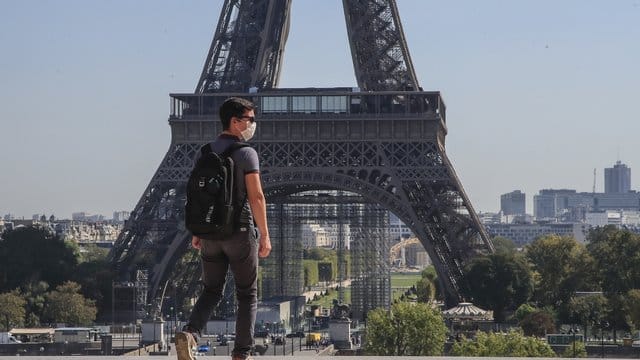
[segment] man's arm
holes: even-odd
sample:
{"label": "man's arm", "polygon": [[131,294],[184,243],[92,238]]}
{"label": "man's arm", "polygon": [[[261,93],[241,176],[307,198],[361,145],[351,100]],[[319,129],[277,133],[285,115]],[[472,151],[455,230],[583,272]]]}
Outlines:
{"label": "man's arm", "polygon": [[259,251],[259,256],[264,258],[268,256],[271,250],[271,246],[267,223],[266,208],[266,202],[262,188],[259,172],[253,172],[245,175],[245,181],[248,200],[254,220],[260,232]]}

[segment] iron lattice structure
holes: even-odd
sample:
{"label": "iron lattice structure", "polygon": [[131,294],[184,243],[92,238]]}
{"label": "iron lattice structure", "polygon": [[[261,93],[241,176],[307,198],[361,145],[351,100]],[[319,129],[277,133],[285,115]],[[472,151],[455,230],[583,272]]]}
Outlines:
{"label": "iron lattice structure", "polygon": [[[445,152],[446,108],[439,93],[420,91],[404,37],[395,2],[391,0],[343,0],[344,9],[355,72],[359,88],[307,89],[278,89],[277,82],[289,25],[290,0],[226,0],[202,74],[194,94],[172,94],[170,123],[172,138],[169,150],[132,213],[109,256],[120,278],[126,280],[139,269],[149,273],[149,299],[161,299],[168,279],[185,293],[192,291],[200,275],[193,256],[185,257],[189,236],[183,224],[184,189],[194,155],[202,144],[213,139],[221,130],[217,113],[220,104],[229,96],[244,96],[259,105],[257,115],[260,120],[256,137],[252,142],[261,159],[263,185],[268,201],[285,205],[292,195],[306,191],[334,189],[357,194],[367,203],[377,204],[394,213],[412,229],[430,255],[449,303],[456,303],[464,296],[463,267],[478,254],[492,252],[492,246]],[[289,223],[278,223],[277,217],[271,216],[272,234],[284,233]],[[279,272],[288,273],[287,266],[297,267],[295,261],[287,265],[287,254],[282,251]],[[387,265],[380,264],[363,267],[363,273],[374,273]],[[380,238],[377,225],[368,230],[374,235],[361,237]],[[273,237],[274,247],[285,246],[282,238]],[[366,258],[366,251],[351,256]],[[153,311],[158,311],[161,301],[156,301]],[[386,286],[385,281],[377,281],[380,288]]]}
{"label": "iron lattice structure", "polygon": [[277,239],[271,256],[263,261],[263,279],[261,289],[263,298],[299,296],[304,290],[302,251],[317,246],[307,242],[303,230],[305,224],[319,225],[331,235],[321,246],[337,250],[337,261],[336,268],[331,270],[334,286],[338,288],[340,302],[346,301],[345,288],[350,285],[350,302],[354,318],[363,319],[369,310],[379,307],[387,308],[390,304],[390,265],[386,255],[390,249],[389,220],[388,211],[381,206],[373,203],[356,194],[339,191],[306,191],[284,196],[272,196],[269,204],[270,226],[270,234]]}

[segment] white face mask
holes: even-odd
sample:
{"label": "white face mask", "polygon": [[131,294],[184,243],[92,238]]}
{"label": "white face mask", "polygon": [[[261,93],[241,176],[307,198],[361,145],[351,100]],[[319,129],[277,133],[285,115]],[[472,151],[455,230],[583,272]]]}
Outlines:
{"label": "white face mask", "polygon": [[242,131],[241,132],[242,138],[243,136],[244,141],[249,141],[254,135],[257,125],[254,121],[253,123],[250,123],[246,129]]}

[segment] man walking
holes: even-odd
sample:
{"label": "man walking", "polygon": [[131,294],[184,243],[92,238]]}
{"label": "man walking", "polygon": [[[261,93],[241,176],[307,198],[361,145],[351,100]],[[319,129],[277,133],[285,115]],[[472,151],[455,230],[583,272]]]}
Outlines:
{"label": "man walking", "polygon": [[[179,360],[195,360],[191,348],[197,345],[197,338],[222,296],[228,269],[232,271],[235,281],[237,302],[236,335],[232,356],[233,360],[248,359],[252,348],[257,306],[257,277],[258,257],[267,257],[271,249],[266,213],[266,203],[261,184],[258,154],[253,148],[246,146],[233,151],[230,155],[235,165],[236,199],[245,199],[238,214],[234,231],[230,236],[214,236],[210,239],[202,239],[193,235],[191,243],[194,249],[199,249],[201,254],[203,290],[194,307],[188,322],[180,332],[176,334],[176,349]],[[236,142],[249,140],[253,137],[256,127],[254,104],[247,100],[233,97],[226,100],[220,108],[220,119],[222,123],[223,131],[211,144],[212,151],[221,154]]]}

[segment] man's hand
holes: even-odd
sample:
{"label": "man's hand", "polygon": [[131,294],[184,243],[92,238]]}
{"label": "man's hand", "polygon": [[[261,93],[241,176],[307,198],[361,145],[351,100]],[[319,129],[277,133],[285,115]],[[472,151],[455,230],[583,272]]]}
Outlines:
{"label": "man's hand", "polygon": [[191,242],[192,247],[195,249],[200,250],[201,248],[201,240],[199,237],[195,236],[193,236]]}
{"label": "man's hand", "polygon": [[259,246],[259,251],[258,253],[260,258],[266,258],[269,254],[271,250],[271,246],[270,239],[268,235],[264,236],[260,236]]}

